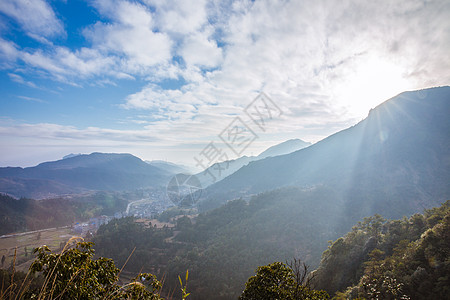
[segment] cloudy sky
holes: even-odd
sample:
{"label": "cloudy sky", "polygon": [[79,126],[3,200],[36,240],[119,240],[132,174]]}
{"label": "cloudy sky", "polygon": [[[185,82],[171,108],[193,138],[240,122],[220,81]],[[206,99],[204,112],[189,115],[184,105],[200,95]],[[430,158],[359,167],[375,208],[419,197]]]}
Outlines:
{"label": "cloudy sky", "polygon": [[[354,124],[366,116],[370,108],[403,91],[450,84],[450,1],[302,1],[295,1],[141,0],[0,0],[0,166],[30,166],[46,160],[56,160],[69,153],[114,152],[128,152],[148,160],[158,159],[195,164],[194,158],[214,146],[231,159],[238,155],[226,146],[227,130],[238,123],[253,136],[237,153],[244,155],[256,155],[267,147],[293,137],[313,142]],[[263,127],[252,119],[252,112],[263,108],[262,103],[271,106]],[[260,91],[267,96],[258,104]]]}

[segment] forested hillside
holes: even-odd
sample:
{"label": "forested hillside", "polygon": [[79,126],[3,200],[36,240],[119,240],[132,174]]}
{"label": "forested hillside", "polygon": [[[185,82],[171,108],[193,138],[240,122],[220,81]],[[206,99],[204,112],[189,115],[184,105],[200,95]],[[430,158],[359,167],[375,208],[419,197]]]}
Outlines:
{"label": "forested hillside", "polygon": [[[257,266],[289,261],[296,257],[300,258],[314,269],[322,253],[322,260],[315,274],[314,288],[327,291],[332,295],[339,291],[345,291],[345,297],[364,296],[367,300],[375,297],[370,290],[387,294],[406,295],[414,299],[438,299],[449,285],[450,201],[438,208],[398,220],[387,220],[378,215],[366,218],[353,227],[350,232],[327,247],[327,241],[341,236],[348,226],[335,216],[339,208],[327,205],[333,192],[324,188],[307,191],[290,188],[262,194],[254,198],[248,203],[242,200],[231,201],[219,208],[196,216],[185,216],[177,219],[175,228],[162,228],[146,227],[131,218],[115,220],[101,227],[94,239],[98,255],[111,257],[121,266],[133,251],[125,270],[134,274],[141,271],[151,272],[160,277],[165,277],[165,288],[169,290],[179,285],[177,276],[188,270],[190,274],[189,287],[193,299],[236,299],[242,291],[247,278],[252,275]],[[420,285],[415,281],[421,279]]]}
{"label": "forested hillside", "polygon": [[320,266],[315,273],[315,287],[326,290],[332,295],[337,292],[338,299],[354,299],[361,297],[368,299],[447,299],[450,294],[450,199],[440,207],[427,210],[422,214],[416,214],[410,217],[397,220],[387,220],[378,215],[368,218],[354,226],[351,231],[343,237],[336,240],[323,254]]}
{"label": "forested hillside", "polygon": [[192,292],[192,299],[235,299],[242,291],[247,278],[252,275],[257,266],[264,265],[277,261],[287,261],[297,256],[313,267],[318,267],[321,253],[326,249],[328,240],[337,238],[349,229],[337,216],[340,207],[332,205],[333,191],[325,188],[317,188],[306,191],[295,188],[285,188],[256,196],[248,202],[241,200],[231,201],[219,208],[199,215],[195,218],[183,217],[177,219],[175,228],[147,228],[135,223],[132,218],[114,220],[107,225],[101,226],[94,240],[98,255],[110,257],[121,265],[132,251],[136,249],[126,266],[126,270],[136,272],[141,270],[153,272],[159,276],[167,275],[166,286],[171,287],[178,285],[177,275],[189,270],[190,274],[189,287]]}
{"label": "forested hillside", "polygon": [[100,215],[111,215],[118,211],[124,211],[129,201],[121,195],[104,192],[99,192],[91,195],[73,197],[72,199],[59,198],[42,200],[27,199],[27,198],[16,199],[0,193],[0,235],[9,233],[42,229],[68,225],[72,225],[76,221],[82,221]]}

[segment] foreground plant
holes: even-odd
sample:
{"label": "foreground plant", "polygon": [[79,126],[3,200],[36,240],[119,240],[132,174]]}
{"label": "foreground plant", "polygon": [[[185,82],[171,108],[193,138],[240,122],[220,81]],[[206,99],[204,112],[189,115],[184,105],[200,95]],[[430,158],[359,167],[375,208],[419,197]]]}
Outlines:
{"label": "foreground plant", "polygon": [[77,242],[73,248],[65,247],[61,253],[52,253],[46,245],[35,249],[34,252],[37,256],[30,269],[31,274],[40,273],[44,274],[45,280],[38,294],[34,292],[30,297],[36,299],[148,299],[155,300],[162,299],[159,293],[161,289],[161,284],[154,275],[145,273],[139,275],[130,283],[124,286],[119,286],[118,282],[120,271],[115,265],[113,260],[106,258],[93,259],[94,251],[92,243],[81,241],[83,242]]}
{"label": "foreground plant", "polygon": [[304,270],[300,269],[302,266],[299,260],[295,260],[295,262],[290,266],[280,262],[276,262],[265,266],[258,267],[256,275],[249,278],[246,284],[246,287],[239,299],[244,300],[271,299],[299,300],[301,299],[320,300],[329,299],[329,295],[323,291],[318,291],[314,290],[309,287],[309,282],[306,271],[307,271],[306,265],[303,264]]}

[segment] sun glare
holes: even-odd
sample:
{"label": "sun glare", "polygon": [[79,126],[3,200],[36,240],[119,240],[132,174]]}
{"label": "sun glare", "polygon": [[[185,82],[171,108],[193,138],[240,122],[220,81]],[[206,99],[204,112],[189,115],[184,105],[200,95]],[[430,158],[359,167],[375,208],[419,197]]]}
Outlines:
{"label": "sun glare", "polygon": [[352,73],[338,89],[336,95],[341,102],[352,116],[359,118],[364,118],[368,113],[370,109],[401,92],[411,88],[410,83],[404,77],[404,72],[401,67],[392,63],[378,59],[372,59],[358,65]]}

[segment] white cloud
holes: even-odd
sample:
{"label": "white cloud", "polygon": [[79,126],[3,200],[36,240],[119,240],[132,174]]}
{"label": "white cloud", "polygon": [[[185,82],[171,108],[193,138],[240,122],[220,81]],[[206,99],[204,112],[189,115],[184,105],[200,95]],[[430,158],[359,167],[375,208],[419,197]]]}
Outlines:
{"label": "white cloud", "polygon": [[5,40],[0,37],[0,58],[3,63],[7,63],[14,62],[16,59],[18,55],[19,50],[18,52],[17,46],[16,44],[10,41]]}
{"label": "white cloud", "polygon": [[16,124],[8,126],[0,126],[0,135],[2,138],[9,137],[32,138],[36,138],[42,140],[37,144],[48,144],[48,141],[62,141],[64,144],[64,141],[92,142],[99,144],[105,141],[128,142],[152,142],[158,139],[150,131],[142,130],[118,130],[95,127],[88,127],[83,129],[79,129],[74,126],[65,126],[57,124],[45,123],[39,123],[37,124]]}
{"label": "white cloud", "polygon": [[[405,89],[450,84],[450,58],[447,53],[450,48],[450,2],[445,0],[421,1],[389,1],[365,2],[349,0],[344,2],[324,1],[217,1],[109,0],[90,1],[101,17],[101,21],[84,29],[83,34],[91,44],[75,49],[63,46],[50,46],[41,49],[23,48],[0,37],[0,66],[12,74],[11,68],[18,61],[39,74],[43,71],[52,77],[64,82],[95,82],[113,84],[118,79],[135,79],[143,81],[142,88],[125,97],[122,109],[148,111],[149,119],[136,121],[135,125],[145,125],[144,129],[173,144],[182,138],[199,143],[218,134],[233,116],[242,114],[242,110],[262,90],[268,93],[284,112],[282,119],[274,122],[268,133],[316,140],[351,124],[365,116],[370,107]],[[185,81],[185,85],[176,89],[159,87],[165,79]],[[60,34],[61,30],[53,29],[52,33],[27,32],[51,41],[51,35]],[[142,136],[142,132],[129,131],[130,135]],[[12,80],[19,82],[20,78],[10,75]],[[83,136],[76,129],[73,134]]]}
{"label": "white cloud", "polygon": [[18,98],[28,101],[42,103],[49,103],[41,99],[33,97],[23,96],[17,96]]}
{"label": "white cloud", "polygon": [[[39,49],[33,52],[28,52],[24,50],[17,50],[16,57],[31,67],[38,70],[46,72],[53,79],[70,84],[80,86],[74,82],[79,78],[85,79],[95,76],[112,76],[116,78],[130,78],[131,76],[114,70],[114,66],[116,62],[114,58],[101,55],[96,49],[82,48],[75,51],[71,51],[67,48],[63,47],[56,47],[50,52],[45,52]],[[101,80],[99,82],[105,82]]]}
{"label": "white cloud", "polygon": [[85,35],[91,40],[94,48],[100,49],[104,55],[115,54],[123,59],[120,68],[138,74],[145,71],[150,67],[170,61],[171,57],[172,40],[164,33],[154,31],[154,24],[151,13],[146,6],[137,3],[133,3],[125,1],[104,1],[95,1],[96,7],[107,16],[112,19],[112,23],[97,22],[94,26],[84,31]]}
{"label": "white cloud", "polygon": [[30,86],[30,87],[37,88],[37,87],[33,82],[25,80],[23,77],[17,74],[12,73],[8,73],[8,75],[12,81],[22,84]]}
{"label": "white cloud", "polygon": [[163,90],[154,85],[151,85],[146,87],[139,92],[128,96],[124,108],[131,109],[167,109],[170,105],[170,103],[175,103],[182,96],[182,92],[177,90]]}
{"label": "white cloud", "polygon": [[145,2],[156,8],[156,16],[157,26],[161,31],[183,35],[196,32],[207,22],[206,1],[204,0],[187,0],[183,1],[169,0],[148,0]]}
{"label": "white cloud", "polygon": [[39,40],[43,37],[51,37],[65,34],[63,24],[56,16],[50,5],[45,0],[2,0],[0,3],[0,11],[14,19],[20,24],[27,34]]}
{"label": "white cloud", "polygon": [[180,53],[184,60],[188,66],[194,65],[202,67],[207,67],[211,68],[216,67],[221,63],[222,57],[222,51],[217,45],[217,41],[208,38],[208,33],[202,33],[204,32],[191,35],[185,39],[181,47]]}

